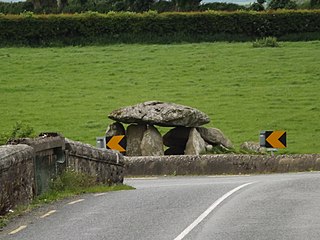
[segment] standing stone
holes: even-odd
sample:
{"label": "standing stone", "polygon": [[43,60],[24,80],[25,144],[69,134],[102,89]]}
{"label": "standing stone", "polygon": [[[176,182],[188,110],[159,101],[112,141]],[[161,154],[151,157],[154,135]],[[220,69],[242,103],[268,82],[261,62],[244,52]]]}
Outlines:
{"label": "standing stone", "polygon": [[124,126],[120,123],[119,122],[115,122],[111,124],[110,124],[107,129],[106,132],[106,137],[110,137],[120,135],[125,135],[125,130]]}
{"label": "standing stone", "polygon": [[142,156],[163,156],[164,154],[162,137],[160,133],[154,126],[148,124],[147,129],[144,133],[141,144],[141,150]]}
{"label": "standing stone", "polygon": [[140,156],[142,155],[141,150],[141,144],[144,134],[144,133],[147,129],[147,127],[146,125],[142,125],[132,124],[127,127],[127,135],[126,133],[127,140],[127,144],[126,155],[129,156]]}
{"label": "standing stone", "polygon": [[203,139],[207,142],[214,145],[221,145],[227,148],[233,148],[233,146],[231,142],[222,132],[222,131],[216,128],[210,128],[198,127],[197,129]]}
{"label": "standing stone", "polygon": [[172,148],[172,147],[177,148],[182,148],[184,149],[188,140],[190,131],[191,128],[181,127],[177,127],[168,131],[163,137],[163,142],[165,146]]}
{"label": "standing stone", "polygon": [[204,153],[206,150],[206,145],[207,145],[203,139],[202,138],[200,134],[195,127],[190,130],[189,138],[188,141],[186,145],[185,152],[186,155],[200,155],[200,153]]}
{"label": "standing stone", "polygon": [[210,122],[209,117],[204,113],[194,108],[187,106],[171,103],[156,101],[150,101],[142,103],[131,106],[124,107],[111,112],[108,117],[113,120],[125,123],[134,123],[155,125],[171,127],[181,126],[188,127],[197,127]]}

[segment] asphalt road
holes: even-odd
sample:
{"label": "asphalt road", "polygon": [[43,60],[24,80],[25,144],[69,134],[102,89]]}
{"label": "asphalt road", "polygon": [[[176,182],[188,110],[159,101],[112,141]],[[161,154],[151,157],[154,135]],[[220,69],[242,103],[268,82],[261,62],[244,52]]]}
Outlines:
{"label": "asphalt road", "polygon": [[234,240],[245,239],[315,239],[320,240],[320,172],[304,173],[281,174],[248,176],[215,176],[193,177],[165,177],[153,179],[126,179],[126,183],[137,188],[136,190],[84,195],[41,208],[14,221],[0,233],[0,239],[47,240],[83,240],[87,239],[102,240],[108,239],[113,240],[119,239],[123,240],[164,239],[173,240],[186,239],[230,239]]}

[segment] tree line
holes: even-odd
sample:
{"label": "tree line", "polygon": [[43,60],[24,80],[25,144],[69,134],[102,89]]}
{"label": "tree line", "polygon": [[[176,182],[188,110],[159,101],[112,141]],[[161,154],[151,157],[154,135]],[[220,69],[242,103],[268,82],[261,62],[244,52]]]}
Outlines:
{"label": "tree line", "polygon": [[206,3],[202,3],[202,0],[28,0],[25,2],[15,2],[10,3],[0,2],[0,13],[7,14],[18,14],[28,11],[36,13],[79,13],[88,11],[92,11],[102,13],[106,13],[112,11],[117,12],[126,11],[139,13],[148,11],[167,12],[205,11],[209,10],[228,11],[246,10],[263,11],[269,9],[313,9],[320,8],[320,0],[309,0],[311,1],[298,4],[293,0],[271,0],[267,2],[264,0],[259,0],[247,6],[230,3],[218,2]]}

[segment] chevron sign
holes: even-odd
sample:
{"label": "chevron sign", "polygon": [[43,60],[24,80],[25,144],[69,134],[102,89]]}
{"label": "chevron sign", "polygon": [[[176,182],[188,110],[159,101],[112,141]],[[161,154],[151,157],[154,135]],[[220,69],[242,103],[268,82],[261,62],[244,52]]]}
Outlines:
{"label": "chevron sign", "polygon": [[260,134],[260,145],[261,147],[272,148],[280,149],[285,148],[287,147],[286,140],[286,132],[284,131],[262,131]]}

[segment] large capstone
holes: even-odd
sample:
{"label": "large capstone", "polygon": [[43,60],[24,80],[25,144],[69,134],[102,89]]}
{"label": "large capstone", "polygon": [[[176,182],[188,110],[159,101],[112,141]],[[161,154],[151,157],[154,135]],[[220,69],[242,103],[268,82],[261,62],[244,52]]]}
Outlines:
{"label": "large capstone", "polygon": [[209,117],[204,113],[194,108],[186,106],[173,103],[162,102],[158,101],[150,101],[141,103],[131,106],[125,107],[115,110],[110,113],[108,117],[113,120],[125,123],[131,123],[146,124],[163,126],[172,127],[180,126],[189,127],[197,127],[210,122]]}

